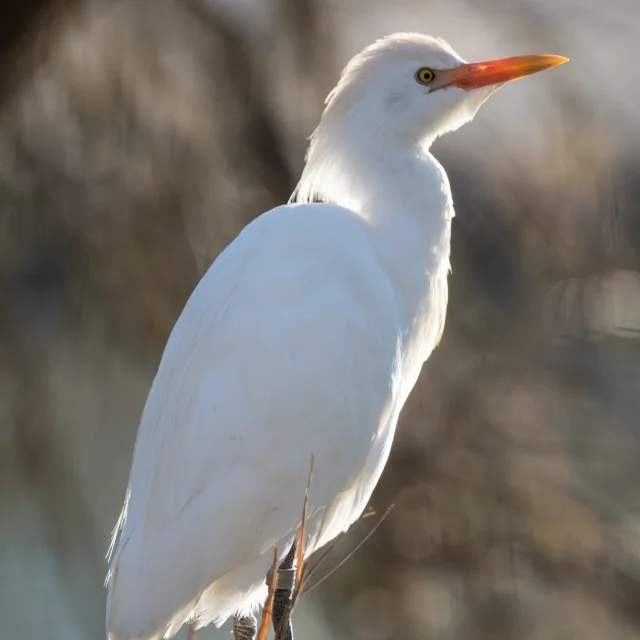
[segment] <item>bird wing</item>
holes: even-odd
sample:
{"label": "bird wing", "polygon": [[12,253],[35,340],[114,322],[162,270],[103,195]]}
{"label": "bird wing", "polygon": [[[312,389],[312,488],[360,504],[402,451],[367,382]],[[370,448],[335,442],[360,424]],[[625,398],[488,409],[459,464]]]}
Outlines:
{"label": "bird wing", "polygon": [[394,291],[372,250],[366,223],[346,209],[326,203],[282,206],[258,218],[222,253],[192,294],[168,341],[141,419],[132,465],[126,520],[112,564],[107,623],[125,637],[159,628],[218,577],[243,562],[259,556],[299,526],[313,451],[315,469],[309,497],[309,512],[322,508],[355,482],[371,448],[393,409],[402,318]]}

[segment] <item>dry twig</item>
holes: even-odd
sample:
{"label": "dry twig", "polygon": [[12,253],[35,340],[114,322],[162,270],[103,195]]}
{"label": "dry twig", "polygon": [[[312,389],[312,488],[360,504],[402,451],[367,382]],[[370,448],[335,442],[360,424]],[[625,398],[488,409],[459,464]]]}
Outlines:
{"label": "dry twig", "polygon": [[257,640],[266,640],[273,611],[273,601],[276,587],[278,566],[278,547],[276,542],[274,545],[274,555],[268,594],[267,600],[264,607],[260,628],[257,636]]}

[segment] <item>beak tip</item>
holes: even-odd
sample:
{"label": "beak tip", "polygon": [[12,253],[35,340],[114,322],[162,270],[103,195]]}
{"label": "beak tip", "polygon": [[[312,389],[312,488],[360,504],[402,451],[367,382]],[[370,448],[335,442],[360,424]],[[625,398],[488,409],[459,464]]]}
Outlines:
{"label": "beak tip", "polygon": [[569,57],[554,55],[547,55],[549,56],[545,56],[549,61],[551,63],[550,66],[558,66],[566,63],[570,61]]}

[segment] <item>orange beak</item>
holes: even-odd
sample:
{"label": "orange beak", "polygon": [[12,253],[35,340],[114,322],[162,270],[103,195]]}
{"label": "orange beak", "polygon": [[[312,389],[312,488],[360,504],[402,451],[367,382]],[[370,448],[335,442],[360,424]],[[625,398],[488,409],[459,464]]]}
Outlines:
{"label": "orange beak", "polygon": [[567,62],[569,58],[553,55],[529,55],[512,57],[474,63],[464,63],[453,69],[439,71],[436,80],[432,85],[432,89],[453,86],[469,91],[483,87],[500,84],[545,70]]}

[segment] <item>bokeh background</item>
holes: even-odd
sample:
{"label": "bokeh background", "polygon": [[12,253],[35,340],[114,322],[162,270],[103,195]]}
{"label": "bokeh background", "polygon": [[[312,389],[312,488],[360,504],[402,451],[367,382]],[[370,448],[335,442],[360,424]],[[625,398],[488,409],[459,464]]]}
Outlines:
{"label": "bokeh background", "polygon": [[[541,52],[567,55],[571,64],[503,89],[484,106],[473,124],[438,141],[434,151],[449,173],[456,205],[449,314],[443,342],[429,361],[402,417],[393,454],[371,504],[378,513],[395,504],[384,523],[339,571],[302,601],[296,613],[297,640],[522,640],[640,638],[640,138],[637,46],[640,35],[640,3],[631,0],[23,0],[0,19],[0,640],[104,639],[106,548],[123,498],[138,420],[168,333],[193,287],[220,250],[255,216],[288,198],[302,167],[306,139],[320,116],[323,100],[349,57],[376,38],[403,29],[443,36],[468,60]],[[335,562],[359,541],[376,520],[366,519],[332,552]],[[230,637],[226,628],[199,632],[199,639]]]}

